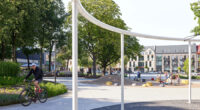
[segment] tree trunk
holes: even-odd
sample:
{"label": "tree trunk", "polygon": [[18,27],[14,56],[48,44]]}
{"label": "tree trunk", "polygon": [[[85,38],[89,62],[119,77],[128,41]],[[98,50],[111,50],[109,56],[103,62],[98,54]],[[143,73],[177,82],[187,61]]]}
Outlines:
{"label": "tree trunk", "polygon": [[69,71],[69,67],[68,69],[69,63],[69,59],[67,59],[67,66],[66,64],[67,71]]}
{"label": "tree trunk", "polygon": [[97,56],[93,55],[93,76],[96,77],[96,57]]}
{"label": "tree trunk", "polygon": [[106,67],[103,67],[103,72],[102,76],[105,76],[106,71]]}
{"label": "tree trunk", "polygon": [[51,56],[52,52],[50,50],[49,52],[49,72],[51,72],[51,58],[52,54]]}
{"label": "tree trunk", "polygon": [[109,71],[109,75],[112,75],[112,68],[111,65],[109,69],[111,69]]}
{"label": "tree trunk", "polygon": [[16,35],[13,31],[12,36],[12,42],[11,40],[12,44],[12,60],[13,62],[17,62],[16,57]]}
{"label": "tree trunk", "polygon": [[28,67],[29,71],[30,69],[30,63],[29,65],[30,62],[29,55],[26,55]]}
{"label": "tree trunk", "polygon": [[4,61],[5,57],[5,43],[2,39],[1,48],[1,60]]}
{"label": "tree trunk", "polygon": [[51,72],[51,63],[52,61],[51,62],[52,58],[51,60],[52,52],[52,48],[53,44],[50,44],[49,53],[49,72]]}
{"label": "tree trunk", "polygon": [[41,47],[40,50],[40,67],[42,70],[42,66],[43,54],[43,47]]}

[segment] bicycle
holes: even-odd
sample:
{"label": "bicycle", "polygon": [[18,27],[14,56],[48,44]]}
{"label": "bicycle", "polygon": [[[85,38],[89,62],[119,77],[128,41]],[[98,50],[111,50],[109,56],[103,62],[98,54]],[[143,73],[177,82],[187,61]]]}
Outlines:
{"label": "bicycle", "polygon": [[47,100],[48,96],[46,88],[42,87],[41,88],[41,92],[38,92],[36,89],[35,91],[32,83],[32,81],[25,81],[29,83],[27,85],[26,83],[24,90],[23,89],[19,96],[20,103],[24,106],[29,106],[32,102],[32,101],[36,102],[37,100],[38,99],[41,103],[45,103]]}

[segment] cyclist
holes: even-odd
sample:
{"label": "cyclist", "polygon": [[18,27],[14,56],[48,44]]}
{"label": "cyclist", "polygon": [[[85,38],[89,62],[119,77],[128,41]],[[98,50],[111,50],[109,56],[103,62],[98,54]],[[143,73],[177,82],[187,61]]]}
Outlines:
{"label": "cyclist", "polygon": [[34,74],[34,79],[33,80],[35,87],[36,92],[38,89],[38,92],[41,92],[41,87],[40,89],[39,83],[41,83],[43,79],[43,73],[42,69],[38,68],[40,67],[37,67],[35,63],[32,63],[31,68],[31,69],[28,75],[26,76],[25,81],[33,74]]}

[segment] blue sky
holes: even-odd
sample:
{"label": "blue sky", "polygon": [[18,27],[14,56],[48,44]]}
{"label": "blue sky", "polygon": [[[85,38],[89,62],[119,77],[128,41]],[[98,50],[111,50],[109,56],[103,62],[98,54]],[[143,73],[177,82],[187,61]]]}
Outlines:
{"label": "blue sky", "polygon": [[[190,8],[190,3],[197,1],[198,0],[114,0],[120,7],[120,8],[122,15],[122,19],[126,22],[127,26],[131,28],[133,32],[143,33],[146,34],[157,35],[173,37],[183,37],[181,38],[194,34],[190,32],[197,24],[195,20],[194,21],[194,17],[193,13]],[[138,38],[140,43],[143,45],[147,46],[152,45],[172,45],[187,44],[184,42],[168,41],[154,40],[139,38]],[[66,7],[69,0],[62,0],[64,1]]]}

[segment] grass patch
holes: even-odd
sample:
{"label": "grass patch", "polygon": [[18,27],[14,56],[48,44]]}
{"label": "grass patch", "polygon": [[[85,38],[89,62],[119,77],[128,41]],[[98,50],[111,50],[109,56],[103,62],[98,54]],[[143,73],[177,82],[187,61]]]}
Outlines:
{"label": "grass patch", "polygon": [[7,94],[1,94],[0,92],[0,106],[6,105],[15,104],[19,103],[18,96],[19,98],[19,94],[9,94],[5,93]]}

